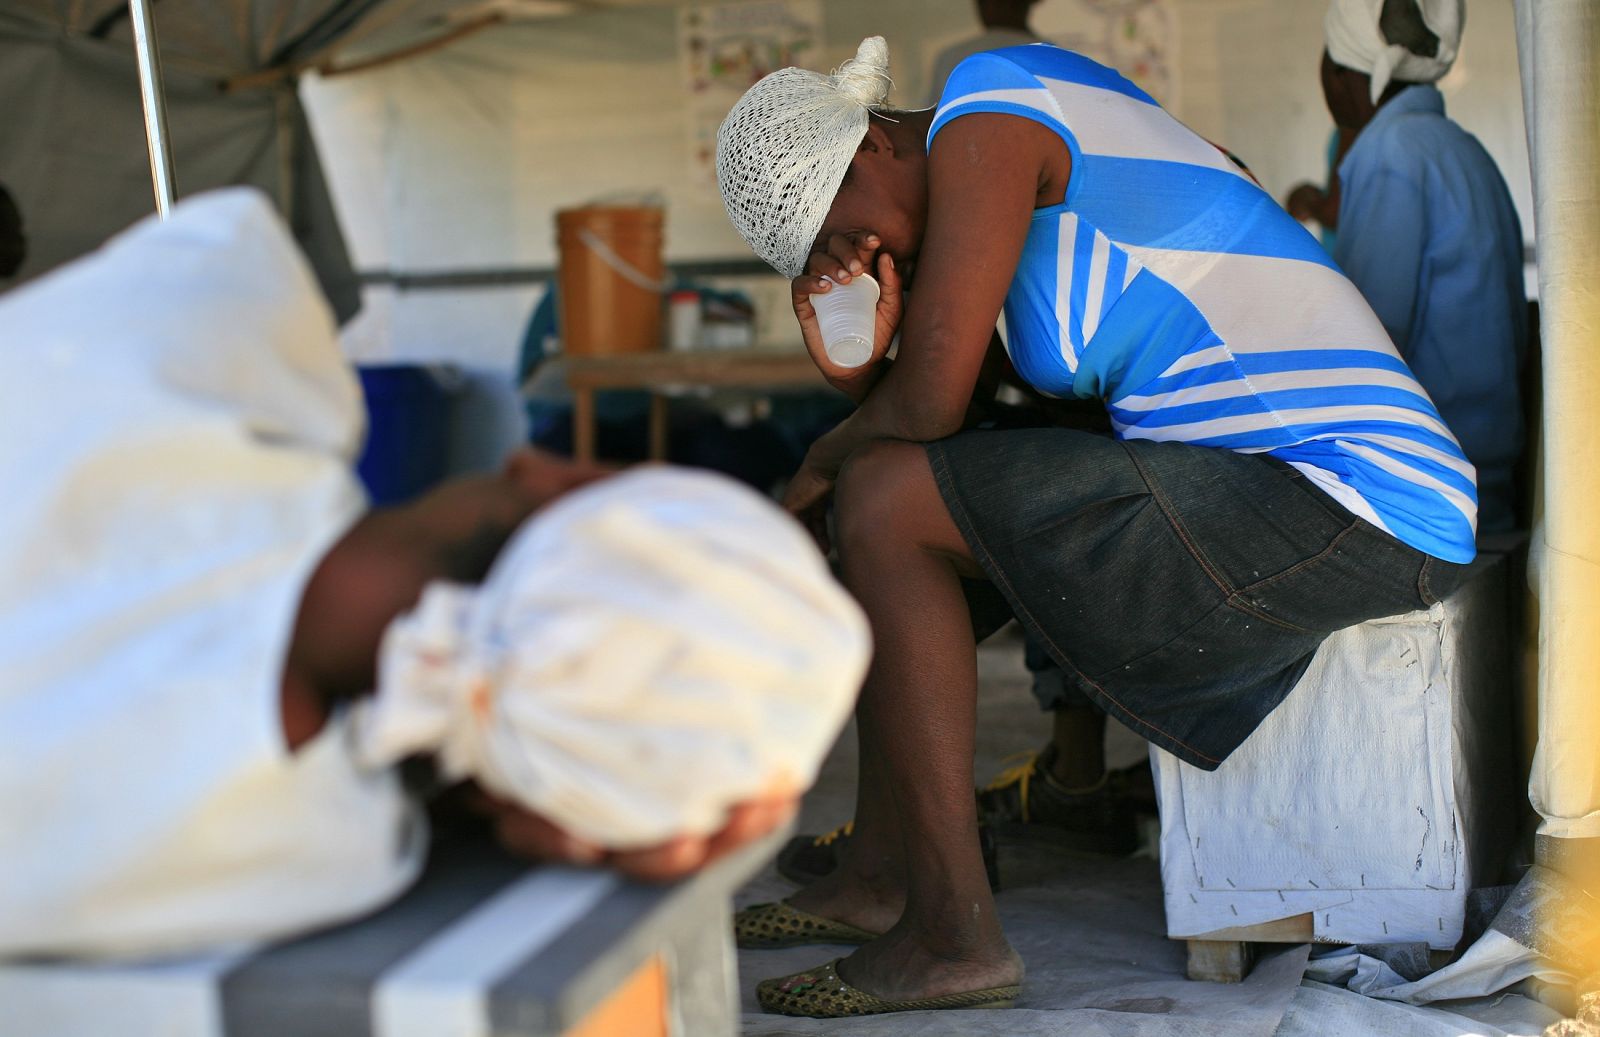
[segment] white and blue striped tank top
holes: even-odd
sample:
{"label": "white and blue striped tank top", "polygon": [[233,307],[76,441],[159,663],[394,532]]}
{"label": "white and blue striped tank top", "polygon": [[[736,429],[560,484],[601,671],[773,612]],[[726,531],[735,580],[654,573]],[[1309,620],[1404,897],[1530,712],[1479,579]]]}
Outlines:
{"label": "white and blue striped tank top", "polygon": [[947,82],[929,134],[929,147],[950,120],[976,112],[1009,113],[1041,122],[1062,137],[1070,150],[1072,169],[1064,203],[1037,210],[1005,304],[1009,351],[1018,373],[1044,394],[1104,399],[1118,436],[1266,453],[1293,465],[1344,507],[1413,547],[1450,562],[1469,562],[1475,555],[1476,473],[1365,301],[1313,238],[1219,150],[1163,111],[1149,96],[1114,71],[1072,52],[1040,44],[980,53],[961,62]]}

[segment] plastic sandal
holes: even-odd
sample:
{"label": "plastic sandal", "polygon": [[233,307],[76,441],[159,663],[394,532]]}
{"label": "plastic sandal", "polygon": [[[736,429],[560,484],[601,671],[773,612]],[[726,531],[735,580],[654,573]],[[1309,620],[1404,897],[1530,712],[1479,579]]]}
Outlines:
{"label": "plastic sandal", "polygon": [[877,935],[847,924],[802,911],[786,903],[779,902],[753,905],[735,913],[734,924],[737,946],[742,949],[772,949],[812,944],[860,944],[875,939]]}
{"label": "plastic sandal", "polygon": [[836,1018],[897,1012],[951,1009],[1011,1008],[1021,990],[1017,985],[984,989],[932,998],[898,1001],[885,1000],[855,988],[840,978],[837,969],[839,958],[817,968],[785,977],[762,981],[757,988],[757,998],[762,1008],[769,1013],[818,1018]]}
{"label": "plastic sandal", "polygon": [[[854,822],[850,821],[820,836],[800,835],[792,837],[776,856],[776,868],[781,876],[799,885],[808,885],[835,871],[840,854],[853,836]],[[980,822],[979,830],[980,846],[990,887],[997,892],[1001,889],[998,867],[997,841],[992,829],[985,823]]]}
{"label": "plastic sandal", "polygon": [[1011,764],[978,792],[980,818],[983,824],[1008,835],[1031,825],[1053,828],[1066,846],[1081,851],[1116,856],[1131,854],[1138,846],[1137,808],[1129,792],[1130,780],[1123,772],[1108,772],[1093,786],[1073,790],[1062,785],[1049,771],[1056,750],[1051,745],[1041,752],[1020,754],[1006,761]]}

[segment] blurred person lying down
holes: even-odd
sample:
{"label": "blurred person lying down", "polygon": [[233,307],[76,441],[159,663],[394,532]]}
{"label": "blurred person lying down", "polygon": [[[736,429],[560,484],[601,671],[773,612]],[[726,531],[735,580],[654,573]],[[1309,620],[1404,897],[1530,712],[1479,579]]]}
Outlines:
{"label": "blurred person lying down", "polygon": [[635,877],[672,879],[784,822],[848,713],[869,655],[867,626],[798,525],[756,494],[719,477],[656,467],[618,475],[522,450],[496,474],[457,480],[406,506],[369,511],[351,467],[363,433],[359,385],[338,352],[329,315],[299,255],[262,197],[240,189],[200,197],[1,301],[0,481],[0,955],[143,956],[253,943],[352,918],[394,899],[418,876],[428,843],[422,808],[403,791],[396,763],[430,757],[442,777],[479,786],[503,844],[532,857],[614,866]]}

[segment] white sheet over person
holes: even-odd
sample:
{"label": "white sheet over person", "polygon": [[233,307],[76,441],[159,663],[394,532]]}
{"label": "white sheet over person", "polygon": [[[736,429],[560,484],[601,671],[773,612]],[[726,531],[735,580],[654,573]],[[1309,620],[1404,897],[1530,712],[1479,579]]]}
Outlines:
{"label": "white sheet over person", "polygon": [[369,510],[350,468],[363,430],[359,391],[309,273],[262,197],[236,190],[187,201],[167,224],[144,223],[88,258],[0,299],[0,478],[7,490],[0,507],[0,955],[148,955],[259,941],[356,916],[392,899],[416,877],[426,848],[425,826],[388,764],[406,753],[437,753],[443,768],[601,847],[643,846],[666,835],[701,836],[776,781],[805,786],[848,709],[868,655],[866,625],[796,526],[754,495],[714,477],[656,470],[594,483],[526,522],[551,499],[595,479],[598,473],[519,453],[500,474],[461,480],[405,508]]}

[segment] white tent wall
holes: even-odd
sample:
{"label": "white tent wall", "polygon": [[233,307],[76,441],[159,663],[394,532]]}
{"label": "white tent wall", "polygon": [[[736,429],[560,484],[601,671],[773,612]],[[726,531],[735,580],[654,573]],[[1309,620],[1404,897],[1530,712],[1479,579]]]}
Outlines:
{"label": "white tent wall", "polygon": [[[366,311],[347,332],[346,345],[357,359],[456,363],[479,373],[493,405],[470,457],[485,463],[521,434],[508,381],[528,315],[543,289],[538,274],[556,266],[554,212],[607,196],[657,194],[668,203],[666,255],[671,263],[752,258],[728,224],[714,191],[691,177],[688,91],[680,62],[677,7],[664,3],[496,27],[426,56],[365,73],[303,80],[302,88],[357,270],[379,275],[366,290]],[[1317,77],[1325,3],[1313,0],[1155,0],[1168,18],[1172,90],[1163,100],[1199,132],[1238,153],[1276,197],[1300,180],[1324,181],[1329,122]],[[1466,36],[1458,66],[1442,84],[1451,114],[1482,139],[1506,176],[1531,242],[1533,218],[1511,5],[1502,0],[1469,0]],[[978,28],[971,0],[821,0],[826,45],[818,65],[835,65],[867,34],[882,33],[890,42],[897,103],[918,102],[937,51]],[[1089,0],[1041,0],[1033,19],[1040,33],[1064,39],[1083,35],[1096,6]],[[747,279],[762,311],[758,337],[775,346],[794,338],[780,284]],[[452,287],[436,274],[474,271],[510,271],[507,283]]]}
{"label": "white tent wall", "polygon": [[[663,6],[587,14],[490,30],[433,55],[357,76],[306,79],[301,88],[319,138],[357,268],[408,275],[492,269],[550,269],[556,265],[555,211],[604,197],[657,195],[668,201],[667,258],[673,262],[712,259],[754,260],[726,220],[713,184],[694,182],[690,164],[689,101],[679,57],[677,8]],[[370,312],[346,336],[353,353],[362,359],[437,360],[502,367],[514,361],[522,323],[542,289],[536,282],[496,289],[369,291]],[[915,98],[937,47],[972,30],[966,3],[935,5],[912,0],[883,0],[870,6],[830,0],[823,5],[828,51],[824,64],[842,60],[865,33],[891,31],[901,97]],[[919,24],[914,37],[888,27]],[[921,12],[930,6],[948,9],[936,18]]]}
{"label": "white tent wall", "polygon": [[[1280,199],[1299,181],[1326,182],[1325,152],[1332,125],[1319,87],[1318,64],[1323,47],[1324,0],[1179,0],[1180,117],[1197,131],[1228,147],[1245,160],[1266,188]],[[1467,0],[1463,44],[1453,69],[1439,84],[1449,115],[1481,140],[1506,179],[1522,223],[1526,242],[1534,237],[1532,194],[1520,91],[1514,16],[1509,0]]]}
{"label": "white tent wall", "polygon": [[[490,465],[524,433],[511,379],[527,318],[544,290],[536,273],[556,266],[554,214],[560,209],[607,197],[657,195],[668,204],[666,252],[670,262],[729,259],[753,265],[754,259],[729,225],[713,184],[695,183],[690,163],[689,102],[678,51],[678,10],[665,5],[591,13],[488,30],[437,53],[363,74],[303,80],[302,87],[357,270],[398,276],[366,288],[364,312],[344,331],[345,346],[356,360],[372,362],[448,362],[465,369],[477,408],[459,408],[471,424],[458,430],[452,456],[461,468]],[[973,30],[969,4],[887,0],[864,6],[847,0],[825,0],[826,64],[844,59],[863,35],[888,31],[895,40],[902,96],[915,99],[938,47]],[[739,279],[761,296],[762,338],[770,345],[793,337],[776,278]],[[407,288],[418,275],[474,271],[524,271],[505,285]],[[894,33],[896,25],[919,25],[917,35]]]}

